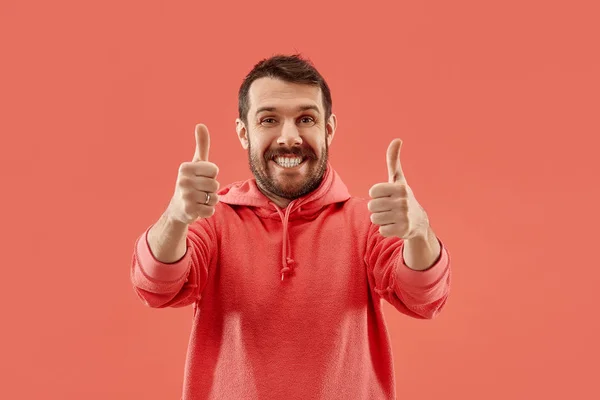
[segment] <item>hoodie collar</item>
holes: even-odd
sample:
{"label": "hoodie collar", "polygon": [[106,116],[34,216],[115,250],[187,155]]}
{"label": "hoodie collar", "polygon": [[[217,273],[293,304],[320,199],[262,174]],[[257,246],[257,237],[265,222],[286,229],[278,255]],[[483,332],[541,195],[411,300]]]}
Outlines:
{"label": "hoodie collar", "polygon": [[304,196],[291,201],[287,207],[282,209],[261,192],[257,185],[255,178],[230,184],[218,192],[219,201],[231,205],[250,206],[259,217],[280,219],[282,223],[282,263],[280,271],[282,281],[286,275],[292,273],[295,262],[292,255],[291,241],[289,235],[289,222],[300,218],[307,219],[314,217],[326,206],[348,200],[350,195],[346,186],[328,161],[326,170],[321,183],[318,188]]}

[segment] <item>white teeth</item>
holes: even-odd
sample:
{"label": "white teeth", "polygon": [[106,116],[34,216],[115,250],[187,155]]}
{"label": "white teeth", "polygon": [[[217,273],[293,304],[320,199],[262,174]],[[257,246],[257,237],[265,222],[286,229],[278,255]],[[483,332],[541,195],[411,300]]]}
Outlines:
{"label": "white teeth", "polygon": [[279,165],[286,168],[290,168],[298,166],[302,161],[302,158],[298,157],[275,157],[275,162]]}

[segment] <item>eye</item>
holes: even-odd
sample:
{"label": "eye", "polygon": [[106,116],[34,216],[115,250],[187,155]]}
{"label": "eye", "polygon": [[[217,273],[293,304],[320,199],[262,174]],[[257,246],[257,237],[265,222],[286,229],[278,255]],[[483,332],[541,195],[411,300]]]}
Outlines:
{"label": "eye", "polygon": [[261,124],[272,124],[276,122],[277,121],[273,118],[269,117],[265,118],[261,121]]}
{"label": "eye", "polygon": [[304,124],[308,124],[316,122],[313,120],[315,119],[310,116],[304,116],[300,118],[300,121]]}

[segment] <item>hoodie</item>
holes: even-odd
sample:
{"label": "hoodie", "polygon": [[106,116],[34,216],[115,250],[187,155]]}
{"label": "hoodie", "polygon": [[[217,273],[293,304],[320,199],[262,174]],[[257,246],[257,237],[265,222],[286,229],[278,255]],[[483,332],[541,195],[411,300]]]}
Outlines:
{"label": "hoodie", "polygon": [[210,218],[197,220],[188,227],[186,253],[178,262],[166,264],[154,258],[147,241],[148,228],[136,240],[131,269],[131,279],[135,292],[146,306],[157,308],[193,306],[193,320],[186,360],[182,399],[267,399],[271,400],[316,399],[339,400],[396,399],[391,345],[382,310],[382,300],[389,302],[397,311],[414,318],[431,319],[440,312],[447,300],[450,284],[450,256],[441,239],[442,252],[435,264],[425,271],[414,271],[406,266],[402,258],[403,240],[398,238],[385,238],[379,234],[378,226],[371,223],[366,199],[352,197],[338,174],[329,164],[324,177],[317,190],[292,202],[282,210],[258,189],[255,179],[234,183],[220,190],[215,214]]}

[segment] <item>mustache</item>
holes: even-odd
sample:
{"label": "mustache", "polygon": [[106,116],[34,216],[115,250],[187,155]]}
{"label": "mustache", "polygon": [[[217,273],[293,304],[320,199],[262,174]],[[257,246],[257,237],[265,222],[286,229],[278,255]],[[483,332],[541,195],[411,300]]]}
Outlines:
{"label": "mustache", "polygon": [[312,149],[308,148],[293,147],[291,148],[280,148],[272,149],[268,150],[265,154],[265,158],[267,161],[271,160],[276,157],[281,156],[293,154],[295,156],[304,158],[317,159],[316,155]]}

